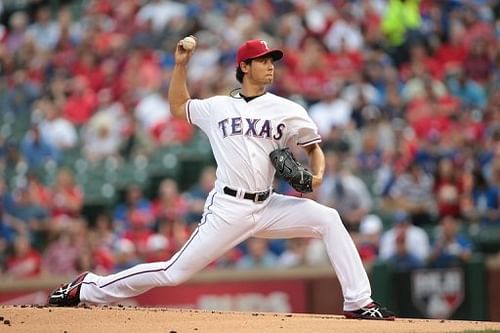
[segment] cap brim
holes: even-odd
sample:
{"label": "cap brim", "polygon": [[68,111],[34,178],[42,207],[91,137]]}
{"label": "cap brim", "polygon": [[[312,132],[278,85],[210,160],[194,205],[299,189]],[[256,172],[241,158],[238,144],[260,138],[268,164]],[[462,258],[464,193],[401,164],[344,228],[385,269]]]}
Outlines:
{"label": "cap brim", "polygon": [[277,61],[281,59],[282,59],[283,55],[283,51],[282,51],[278,49],[272,49],[274,50],[267,51],[257,55],[251,58],[247,59],[248,60],[254,59],[262,57],[269,55],[274,60],[272,61]]}

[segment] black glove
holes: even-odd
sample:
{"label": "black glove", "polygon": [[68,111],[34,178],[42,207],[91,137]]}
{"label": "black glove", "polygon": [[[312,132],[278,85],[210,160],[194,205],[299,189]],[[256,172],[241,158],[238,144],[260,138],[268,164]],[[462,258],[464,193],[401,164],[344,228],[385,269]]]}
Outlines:
{"label": "black glove", "polygon": [[277,149],[273,151],[269,155],[272,163],[276,170],[277,175],[285,180],[297,191],[303,193],[312,192],[312,182],[313,176],[311,172],[305,168],[297,161],[295,159],[292,153],[289,149],[285,148],[283,149]]}

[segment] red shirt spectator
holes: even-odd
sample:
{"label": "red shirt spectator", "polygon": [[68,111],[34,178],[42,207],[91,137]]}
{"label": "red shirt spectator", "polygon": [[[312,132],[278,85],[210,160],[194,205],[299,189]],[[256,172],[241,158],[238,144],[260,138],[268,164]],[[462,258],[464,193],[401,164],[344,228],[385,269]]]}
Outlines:
{"label": "red shirt spectator", "polygon": [[83,205],[84,196],[79,187],[75,185],[73,175],[69,169],[61,169],[58,173],[53,191],[53,199],[52,216],[56,217],[63,216],[76,217],[80,215],[80,212]]}
{"label": "red shirt spectator", "polygon": [[456,25],[452,25],[450,29],[449,37],[449,41],[447,43],[443,43],[435,52],[435,58],[442,67],[444,67],[445,71],[454,70],[462,67],[464,61],[467,55],[467,51],[464,44],[463,39],[463,33],[462,28],[457,27]]}
{"label": "red shirt spectator", "polygon": [[124,233],[124,238],[130,240],[134,245],[138,254],[141,255],[145,255],[148,250],[148,239],[154,234],[149,227],[152,216],[145,212],[140,210],[133,210],[129,215],[129,219],[131,224],[131,228]]}
{"label": "red shirt spectator", "polygon": [[98,92],[103,86],[104,76],[100,67],[97,61],[97,55],[92,52],[88,51],[83,53],[73,67],[73,74],[76,76],[81,76],[85,78],[88,83],[90,87],[94,92]]}
{"label": "red shirt spectator", "polygon": [[466,76],[474,80],[478,83],[483,85],[487,83],[489,79],[492,68],[492,63],[487,53],[487,45],[485,40],[476,40],[472,45],[472,47],[464,62],[464,67]]}
{"label": "red shirt spectator", "polygon": [[333,52],[328,55],[328,67],[331,68],[331,75],[336,78],[340,78],[349,79],[354,72],[361,70],[363,62],[363,58],[361,53],[355,50],[349,51],[345,49],[338,52]]}
{"label": "red shirt spectator", "polygon": [[172,223],[175,221],[184,221],[188,210],[188,202],[182,197],[178,191],[177,183],[171,179],[166,179],[161,182],[159,189],[159,199],[153,203],[153,212],[156,219],[160,222]]}
{"label": "red shirt spectator", "polygon": [[51,243],[47,248],[44,254],[44,269],[51,274],[63,276],[70,276],[78,273],[77,262],[80,255],[80,249],[75,243],[75,239],[68,228],[63,228],[59,233],[56,240]]}
{"label": "red shirt spectator", "polygon": [[405,64],[401,66],[400,73],[401,77],[405,80],[409,79],[413,73],[413,69],[416,65],[421,68],[427,73],[428,73],[435,79],[441,80],[443,77],[443,67],[441,63],[434,57],[428,56],[427,52],[424,46],[419,44],[415,44],[411,49],[411,58],[410,63]]}
{"label": "red shirt spectator", "polygon": [[25,278],[38,276],[41,272],[41,268],[42,258],[39,252],[31,247],[29,240],[26,236],[21,235],[15,240],[14,247],[14,253],[6,259],[6,275],[7,275],[13,278]]}
{"label": "red shirt spectator", "polygon": [[460,200],[464,189],[462,179],[459,170],[451,159],[442,158],[438,163],[434,179],[434,186],[433,190],[437,205],[439,216],[446,216],[448,215],[456,217],[460,217]]}
{"label": "red shirt spectator", "polygon": [[95,111],[97,104],[97,98],[95,93],[90,88],[87,81],[84,77],[75,77],[73,83],[73,90],[71,96],[67,99],[62,108],[64,117],[76,125],[81,125],[87,122]]}

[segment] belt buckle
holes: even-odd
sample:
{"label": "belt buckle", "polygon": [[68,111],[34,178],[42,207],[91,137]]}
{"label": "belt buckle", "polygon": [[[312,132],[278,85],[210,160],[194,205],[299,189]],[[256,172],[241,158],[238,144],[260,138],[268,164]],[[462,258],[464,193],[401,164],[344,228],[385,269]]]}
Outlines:
{"label": "belt buckle", "polygon": [[259,192],[255,193],[254,202],[257,203],[264,201],[265,199],[260,200],[261,197],[264,198],[267,192],[268,191],[263,191],[265,192]]}

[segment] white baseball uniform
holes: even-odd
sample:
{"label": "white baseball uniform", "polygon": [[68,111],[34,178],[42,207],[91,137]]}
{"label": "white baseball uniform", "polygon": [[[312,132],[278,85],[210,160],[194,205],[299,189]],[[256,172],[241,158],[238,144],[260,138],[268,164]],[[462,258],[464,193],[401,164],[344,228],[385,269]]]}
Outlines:
{"label": "white baseball uniform", "polygon": [[188,121],[202,129],[209,138],[217,164],[217,181],[207,199],[203,216],[198,226],[183,247],[171,258],[164,262],[141,264],[121,272],[107,276],[99,276],[90,272],[85,278],[80,293],[81,302],[108,303],[140,294],[154,287],[178,285],[230,249],[250,237],[279,238],[307,237],[322,238],[341,285],[344,298],[344,310],[349,311],[358,309],[372,302],[369,281],[355,246],[336,210],[322,205],[310,199],[282,195],[271,191],[275,171],[268,154],[273,150],[294,144],[305,146],[321,142],[316,126],[309,117],[305,109],[291,101],[268,92],[248,101],[240,97],[218,96],[202,100],[193,99],[188,101],[186,109]]}

